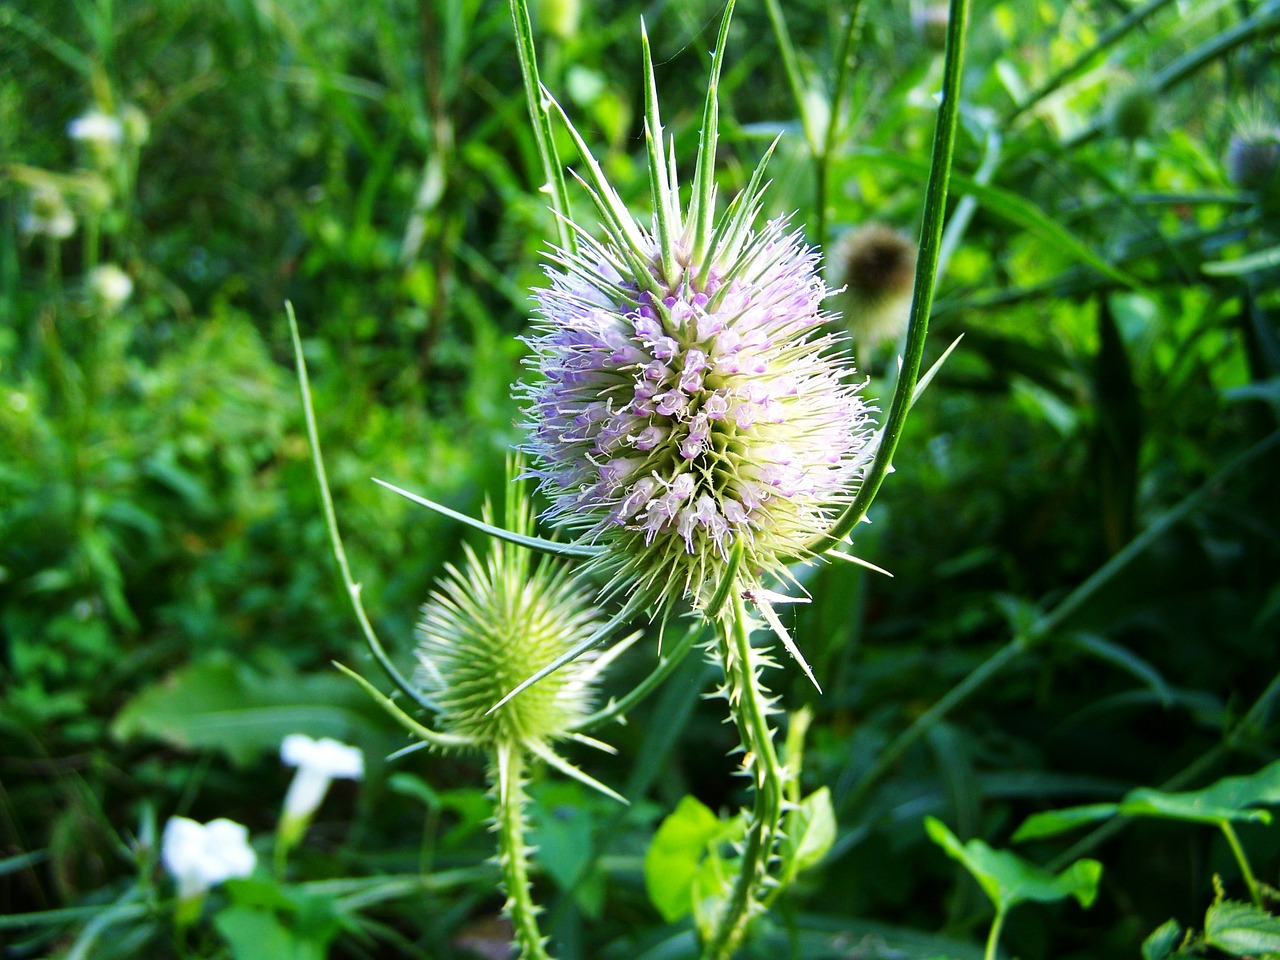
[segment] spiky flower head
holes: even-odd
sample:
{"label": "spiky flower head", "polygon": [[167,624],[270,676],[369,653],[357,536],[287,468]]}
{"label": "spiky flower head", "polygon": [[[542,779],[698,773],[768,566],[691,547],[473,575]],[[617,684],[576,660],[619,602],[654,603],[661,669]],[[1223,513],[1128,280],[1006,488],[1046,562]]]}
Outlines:
{"label": "spiky flower head", "polygon": [[838,336],[824,330],[828,290],[819,271],[819,256],[783,218],[758,227],[765,163],[717,221],[712,173],[717,129],[716,87],[726,39],[726,14],[713,65],[689,210],[680,210],[674,156],[665,157],[647,38],[643,44],[646,67],[646,123],[653,216],[651,227],[633,218],[562,111],[586,168],[582,179],[601,216],[605,236],[598,241],[577,227],[575,249],[557,251],[547,272],[550,286],[540,291],[529,365],[535,374],[521,389],[528,419],[531,471],[552,504],[547,515],[596,551],[588,565],[607,582],[606,595],[626,595],[633,610],[656,606],[664,612],[681,599],[705,610],[729,585],[754,594],[768,575],[780,575],[827,531],[859,481],[867,449],[867,407],[857,393],[852,366],[837,353]]}
{"label": "spiky flower head", "polygon": [[904,233],[884,223],[870,222],[844,234],[833,247],[827,266],[829,280],[840,289],[838,301],[845,324],[862,345],[898,338],[906,329],[909,318],[916,267],[916,245]]}
{"label": "spiky flower head", "polygon": [[[485,749],[519,745],[547,759],[550,743],[566,736],[591,709],[595,683],[606,659],[588,654],[492,710],[519,683],[551,663],[600,628],[602,619],[584,589],[571,581],[567,567],[547,557],[535,562],[527,549],[495,539],[482,559],[468,545],[463,569],[449,565],[445,577],[424,607],[417,629],[417,683],[437,712],[436,721],[440,729]],[[532,511],[518,484],[508,485],[507,529],[521,536],[532,533]]]}
{"label": "spiky flower head", "polygon": [[1241,124],[1229,141],[1226,157],[1227,172],[1232,182],[1241,189],[1262,191],[1280,181],[1280,127],[1256,118]]}
{"label": "spiky flower head", "polygon": [[1160,98],[1157,89],[1148,81],[1140,79],[1123,83],[1117,93],[1112,97],[1108,122],[1113,132],[1122,139],[1133,141],[1149,136],[1152,131]]}

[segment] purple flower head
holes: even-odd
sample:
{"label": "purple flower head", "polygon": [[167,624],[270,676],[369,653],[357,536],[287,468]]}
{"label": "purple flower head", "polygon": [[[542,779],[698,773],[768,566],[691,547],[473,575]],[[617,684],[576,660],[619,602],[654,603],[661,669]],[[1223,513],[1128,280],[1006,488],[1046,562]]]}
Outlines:
{"label": "purple flower head", "polygon": [[[547,517],[606,550],[612,574],[656,593],[674,591],[696,604],[706,599],[735,542],[744,545],[744,570],[777,571],[827,528],[856,485],[865,457],[867,408],[851,383],[852,368],[832,351],[834,339],[822,330],[827,289],[818,272],[818,255],[781,219],[745,236],[737,250],[682,268],[655,293],[641,288],[644,278],[626,276],[626,257],[606,244],[588,243],[590,258],[562,256],[548,271],[549,285],[537,294],[539,319],[530,342],[535,377],[521,388],[531,436],[524,447],[534,460],[531,471],[552,503]],[[656,243],[645,261],[653,274],[662,274]]]}
{"label": "purple flower head", "polygon": [[839,338],[825,327],[828,289],[819,271],[819,255],[783,217],[759,226],[764,161],[745,190],[716,221],[710,167],[715,151],[715,94],[710,96],[690,209],[680,210],[673,162],[664,162],[656,99],[651,97],[646,122],[655,208],[651,227],[634,219],[570,126],[588,168],[583,180],[602,214],[603,238],[594,239],[578,228],[575,249],[556,251],[539,292],[526,381],[518,388],[527,419],[529,471],[550,503],[546,517],[598,551],[589,565],[608,582],[604,593],[637,597],[663,611],[682,600],[703,608],[729,575],[745,596],[802,558],[852,499],[869,456],[868,407],[859,395],[852,364],[838,352]]}

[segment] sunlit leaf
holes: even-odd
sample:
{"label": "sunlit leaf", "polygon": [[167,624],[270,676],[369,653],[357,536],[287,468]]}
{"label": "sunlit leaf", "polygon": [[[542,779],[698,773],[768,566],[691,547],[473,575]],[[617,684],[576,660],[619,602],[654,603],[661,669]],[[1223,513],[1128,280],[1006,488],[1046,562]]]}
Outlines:
{"label": "sunlit leaf", "polygon": [[1224,901],[1210,906],[1205,919],[1205,941],[1211,945],[1235,956],[1273,956],[1280,953],[1280,917],[1275,916],[1252,904],[1232,901]]}
{"label": "sunlit leaf", "polygon": [[931,816],[924,821],[929,836],[974,877],[999,911],[1004,911],[1019,903],[1028,901],[1055,902],[1072,896],[1084,907],[1089,907],[1095,900],[1103,864],[1090,859],[1078,860],[1056,875],[1008,851],[996,850],[977,838],[963,845],[942,822]]}

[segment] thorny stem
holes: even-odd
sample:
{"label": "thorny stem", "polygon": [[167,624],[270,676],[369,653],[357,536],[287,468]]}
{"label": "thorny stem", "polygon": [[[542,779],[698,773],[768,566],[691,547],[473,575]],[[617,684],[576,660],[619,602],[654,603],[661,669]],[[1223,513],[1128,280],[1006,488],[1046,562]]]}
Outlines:
{"label": "thorny stem", "polygon": [[497,746],[490,775],[494,785],[496,806],[495,816],[499,845],[499,859],[507,900],[504,909],[513,926],[515,943],[520,960],[549,960],[537,921],[538,907],[533,903],[528,872],[528,851],[524,836],[524,818],[523,749],[519,744],[505,743]]}
{"label": "thorny stem", "polygon": [[783,772],[776,753],[768,720],[770,700],[759,679],[760,657],[750,643],[750,619],[740,593],[734,592],[732,611],[722,621],[721,656],[724,663],[726,689],[731,712],[745,752],[743,764],[754,781],[754,798],[752,814],[742,858],[741,870],[712,937],[704,947],[703,960],[728,960],[740,944],[752,917],[759,907],[761,890],[772,857],[782,811],[783,789]]}

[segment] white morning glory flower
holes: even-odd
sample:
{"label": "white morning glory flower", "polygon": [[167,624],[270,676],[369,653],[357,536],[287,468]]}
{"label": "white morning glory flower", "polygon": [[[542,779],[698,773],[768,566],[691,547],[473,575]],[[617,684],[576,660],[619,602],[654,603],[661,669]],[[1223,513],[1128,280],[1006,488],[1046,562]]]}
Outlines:
{"label": "white morning glory flower", "polygon": [[281,759],[286,765],[298,767],[285,799],[282,832],[301,834],[306,822],[320,805],[332,780],[336,778],[362,780],[364,769],[363,754],[358,748],[327,738],[317,740],[303,734],[292,734],[285,737],[281,749]]}
{"label": "white morning glory flower", "polygon": [[247,827],[223,817],[203,825],[186,817],[175,816],[169,819],[164,830],[161,855],[163,864],[178,884],[180,899],[185,901],[200,897],[210,888],[226,880],[251,875],[256,865],[256,854],[249,845]]}

